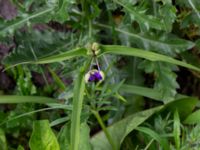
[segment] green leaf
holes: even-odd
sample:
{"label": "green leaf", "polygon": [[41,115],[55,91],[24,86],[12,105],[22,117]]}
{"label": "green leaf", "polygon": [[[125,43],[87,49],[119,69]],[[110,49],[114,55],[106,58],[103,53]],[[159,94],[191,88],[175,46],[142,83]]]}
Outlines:
{"label": "green leaf", "polygon": [[163,91],[156,89],[149,88],[145,87],[132,85],[124,84],[120,87],[119,91],[121,92],[133,94],[139,95],[150,98],[155,100],[162,101],[163,97]]}
{"label": "green leaf", "polygon": [[164,138],[153,130],[149,128],[145,127],[138,127],[135,129],[141,132],[145,133],[151,137],[158,142],[161,147],[165,150],[169,150],[170,148],[169,149],[169,144],[166,138]]}
{"label": "green leaf", "polygon": [[174,117],[173,132],[174,138],[176,149],[177,150],[181,149],[180,148],[180,139],[181,141],[180,137],[181,133],[181,128],[180,130],[181,127],[179,115],[178,111],[176,110],[174,113]]}
{"label": "green leaf", "polygon": [[63,23],[68,19],[69,15],[67,11],[67,7],[69,3],[69,1],[67,0],[59,0],[59,9],[55,14],[54,20],[59,22],[62,23]]}
{"label": "green leaf", "polygon": [[7,24],[3,24],[3,27],[0,28],[0,35],[1,35],[5,36],[7,33],[11,33],[16,29],[20,27],[24,24],[31,20],[44,15],[48,14],[53,11],[54,8],[46,8],[42,10],[41,10],[30,15],[28,15],[24,18],[20,18],[6,23]]}
{"label": "green leaf", "polygon": [[[123,119],[107,128],[108,131],[112,137],[112,139],[117,146],[119,148],[123,141],[126,136],[137,127],[147,119],[153,114],[163,108],[163,106],[159,106],[159,107],[154,108],[139,112],[129,116]],[[91,143],[94,149],[95,150],[112,150],[111,146],[105,136],[104,132],[101,131],[91,138]]]}
{"label": "green leaf", "polygon": [[30,148],[32,150],[60,150],[59,144],[58,143],[56,137],[50,127],[48,120],[42,120],[34,122],[33,129],[33,131],[29,142]]}
{"label": "green leaf", "polygon": [[18,66],[16,65],[23,64],[45,64],[50,63],[63,61],[69,59],[80,56],[86,56],[86,49],[84,48],[78,48],[76,49],[64,52],[60,54],[52,56],[46,57],[39,59],[36,61],[29,61],[21,62],[17,64],[14,64],[6,68],[7,69],[11,67]]}
{"label": "green leaf", "polygon": [[161,17],[162,19],[163,17],[163,22],[166,29],[166,31],[171,32],[173,26],[172,26],[176,19],[176,7],[174,6],[170,3],[167,3],[163,5],[159,8],[161,9],[158,9],[159,13],[159,14]]}
{"label": "green leaf", "polygon": [[139,65],[139,69],[140,68],[144,69],[146,73],[150,73],[154,74],[155,78],[154,76],[155,83],[154,81],[154,88],[159,90],[162,91],[163,96],[162,97],[163,101],[167,102],[168,101],[173,100],[177,92],[176,91],[177,88],[179,88],[179,86],[176,80],[177,75],[173,71],[173,66],[170,64],[163,63],[159,62],[151,62],[147,60],[145,60]]}
{"label": "green leaf", "polygon": [[162,111],[167,114],[169,112],[173,112],[177,110],[180,116],[181,121],[182,120],[186,120],[184,119],[190,114],[191,114],[195,107],[198,101],[198,99],[191,97],[186,97],[188,98],[183,98],[172,101],[166,104],[165,108]]}
{"label": "green leaf", "polygon": [[[70,34],[64,33],[55,32],[47,31],[40,32],[36,30],[35,30],[31,32],[22,33],[18,33],[15,35],[16,39],[16,41],[21,46],[16,47],[9,55],[4,58],[3,62],[7,65],[15,65],[27,63],[34,62],[41,59],[51,57],[54,55],[58,56],[63,53],[67,53],[69,52],[65,49],[67,48],[71,49],[72,47],[73,42],[67,42],[66,44],[66,41],[70,41]],[[80,56],[81,54],[83,52],[80,52]],[[76,39],[73,40],[76,41]]]}
{"label": "green leaf", "polygon": [[79,150],[91,150],[90,139],[90,129],[88,125],[87,126],[87,122],[86,124],[85,122],[81,124],[81,128],[80,131],[81,129],[80,138],[81,139],[79,145]]}
{"label": "green leaf", "polygon": [[4,132],[0,127],[0,149],[3,150],[7,150],[7,146],[6,137]]}
{"label": "green leaf", "polygon": [[82,56],[86,56],[86,51],[88,51],[84,48],[75,48],[77,49],[70,50],[57,55],[52,56],[39,59],[37,60],[39,61],[33,62],[28,62],[26,63],[40,64],[44,64],[48,63],[59,62],[65,60],[70,59],[74,57]]}
{"label": "green leaf", "polygon": [[125,55],[138,57],[146,59],[152,61],[158,61],[165,62],[181,66],[187,68],[192,69],[196,71],[200,72],[200,68],[197,67],[190,64],[188,64],[184,62],[177,60],[167,56],[163,55],[148,51],[146,51],[136,48],[132,48],[124,46],[114,45],[101,45],[102,54],[107,53],[122,55]]}
{"label": "green leaf", "polygon": [[18,150],[24,150],[23,146],[19,145],[17,149]]}
{"label": "green leaf", "polygon": [[50,72],[54,80],[54,81],[59,88],[63,91],[67,90],[66,89],[65,85],[58,75],[51,69],[49,67],[48,69]]}
{"label": "green leaf", "polygon": [[198,110],[194,112],[189,115],[184,121],[185,124],[196,124],[200,123],[200,110]]}
{"label": "green leaf", "polygon": [[[61,129],[58,135],[58,141],[60,146],[60,150],[69,150],[70,148],[70,124],[68,123],[66,123]],[[80,140],[81,138],[79,145],[79,150],[91,150],[91,146],[89,141],[90,137],[89,134],[90,130],[89,126],[85,123],[82,123],[80,126]]]}
{"label": "green leaf", "polygon": [[58,101],[52,98],[45,97],[39,96],[26,96],[10,95],[0,95],[0,104],[6,104],[11,103],[9,104],[16,103],[45,103],[43,104],[48,103],[57,103]]}
{"label": "green leaf", "polygon": [[124,1],[114,0],[114,2],[115,2],[121,6],[130,13],[132,19],[137,21],[140,24],[141,28],[144,28],[148,30],[151,28],[157,29],[160,30],[166,30],[166,29],[163,23],[163,20],[155,17],[151,15],[146,15],[144,12],[144,10],[140,10],[140,9],[136,7],[132,7],[129,3],[125,3]]}
{"label": "green leaf", "polygon": [[70,148],[70,124],[68,123],[66,123],[61,129],[58,135],[58,141],[60,146],[60,150],[69,150]]}

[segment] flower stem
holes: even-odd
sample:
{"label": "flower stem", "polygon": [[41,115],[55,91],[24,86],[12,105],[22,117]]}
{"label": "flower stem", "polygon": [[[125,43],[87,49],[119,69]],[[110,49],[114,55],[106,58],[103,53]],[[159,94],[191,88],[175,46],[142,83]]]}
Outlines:
{"label": "flower stem", "polygon": [[103,130],[109,142],[112,147],[113,150],[117,150],[116,146],[113,141],[105,125],[102,120],[100,115],[99,115],[98,111],[92,110],[92,112],[96,118],[98,122]]}

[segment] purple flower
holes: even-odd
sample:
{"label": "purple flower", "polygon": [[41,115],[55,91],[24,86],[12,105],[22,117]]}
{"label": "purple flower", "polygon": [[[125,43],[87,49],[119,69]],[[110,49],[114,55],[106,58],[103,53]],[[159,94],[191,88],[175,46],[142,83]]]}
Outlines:
{"label": "purple flower", "polygon": [[104,78],[104,76],[103,72],[95,69],[91,70],[85,75],[85,81],[88,82],[98,82],[103,80]]}

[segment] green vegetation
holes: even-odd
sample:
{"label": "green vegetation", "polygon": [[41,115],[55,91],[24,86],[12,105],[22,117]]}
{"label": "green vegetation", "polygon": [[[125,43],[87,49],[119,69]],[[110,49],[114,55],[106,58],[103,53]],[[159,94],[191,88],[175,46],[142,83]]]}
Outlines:
{"label": "green vegetation", "polygon": [[0,71],[0,150],[114,150],[200,150],[200,112],[199,108],[200,88],[200,0],[42,0],[38,1],[30,0],[0,0],[0,56],[1,60]]}

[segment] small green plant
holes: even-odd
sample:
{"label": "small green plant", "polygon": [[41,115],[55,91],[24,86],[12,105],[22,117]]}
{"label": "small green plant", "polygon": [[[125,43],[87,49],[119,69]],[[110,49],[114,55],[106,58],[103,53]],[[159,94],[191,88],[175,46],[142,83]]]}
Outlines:
{"label": "small green plant", "polygon": [[[13,78],[16,87],[5,94],[3,90],[0,99],[0,104],[16,104],[0,112],[0,149],[5,150],[19,149],[46,150],[117,150],[121,149],[126,150],[141,149],[148,150],[162,149],[166,150],[173,149],[179,150],[199,148],[197,131],[199,124],[198,98],[178,92],[177,88],[183,89],[177,79],[184,70],[191,72],[190,76],[198,83],[200,70],[198,57],[200,46],[199,41],[200,9],[198,0],[179,0],[175,1],[167,0],[136,0],[132,1],[126,0],[45,0],[37,1],[29,0],[25,1],[11,0],[7,1],[3,0],[0,3],[0,9],[6,7],[14,14],[11,18],[7,16],[7,12],[0,12],[0,40],[0,53],[2,45],[10,47],[10,52],[6,51],[1,66],[5,74]],[[9,135],[14,141],[8,140]],[[185,86],[190,89],[190,84]],[[195,124],[195,129],[190,127]],[[23,134],[28,139],[24,140]],[[23,132],[23,128],[28,131]],[[19,141],[15,142],[18,137]]]}

